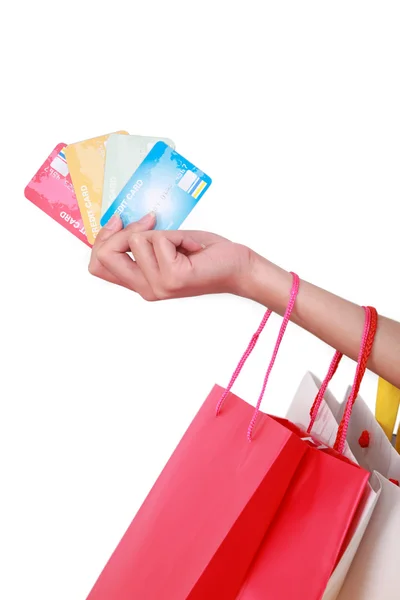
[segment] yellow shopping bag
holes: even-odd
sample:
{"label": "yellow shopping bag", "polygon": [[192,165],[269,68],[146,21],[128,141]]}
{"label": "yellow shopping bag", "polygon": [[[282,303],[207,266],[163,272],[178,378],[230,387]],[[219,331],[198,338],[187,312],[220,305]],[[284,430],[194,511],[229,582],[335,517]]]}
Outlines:
{"label": "yellow shopping bag", "polygon": [[[392,440],[393,435],[399,409],[400,401],[400,389],[398,389],[394,386],[381,378],[379,378],[375,412],[375,416],[389,440]],[[396,438],[396,450],[400,453],[400,426]]]}

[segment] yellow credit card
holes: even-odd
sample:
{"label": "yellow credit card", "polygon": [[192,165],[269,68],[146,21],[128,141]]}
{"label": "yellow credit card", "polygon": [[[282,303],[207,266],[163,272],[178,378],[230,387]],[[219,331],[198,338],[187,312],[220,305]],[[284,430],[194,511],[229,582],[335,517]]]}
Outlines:
{"label": "yellow credit card", "polygon": [[[106,148],[106,144],[109,134],[71,144],[67,146],[64,150],[70,174],[89,244],[93,244],[100,229],[100,224]],[[119,134],[129,134],[125,131],[118,131]]]}

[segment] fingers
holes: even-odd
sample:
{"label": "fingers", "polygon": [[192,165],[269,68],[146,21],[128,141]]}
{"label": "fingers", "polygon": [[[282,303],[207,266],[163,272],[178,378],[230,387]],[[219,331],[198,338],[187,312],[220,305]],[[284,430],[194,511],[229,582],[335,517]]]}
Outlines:
{"label": "fingers", "polygon": [[123,229],[123,225],[121,220],[118,215],[114,215],[107,223],[103,228],[101,228],[97,236],[93,247],[99,246],[101,244],[111,237],[113,234]]}
{"label": "fingers", "polygon": [[104,268],[98,260],[97,257],[98,248],[115,233],[122,230],[123,226],[122,222],[118,215],[114,215],[108,222],[106,226],[102,228],[96,237],[93,247],[88,268],[89,272],[99,278],[121,286],[121,282],[111,273]]}
{"label": "fingers", "polygon": [[129,231],[131,233],[139,232],[143,232],[153,230],[156,224],[156,212],[150,212],[143,217],[138,221],[132,223],[125,228],[125,231]]}
{"label": "fingers", "polygon": [[[93,249],[89,269],[92,274],[135,291],[148,300],[175,297],[190,292],[193,283],[194,271],[193,261],[196,254],[216,242],[218,237],[204,232],[168,231],[151,231],[155,225],[155,214],[149,214],[140,221],[132,224],[123,229],[119,216],[114,216],[99,233]],[[129,252],[133,254],[134,260],[130,257]]]}
{"label": "fingers", "polygon": [[119,280],[118,274],[122,271],[119,265],[126,267],[122,272],[126,275],[127,262],[123,259],[117,263],[117,270],[114,272],[115,257],[113,253],[112,257],[108,255],[108,243],[113,237],[118,235],[118,239],[113,241],[110,247],[110,253],[112,251],[122,253],[129,251],[130,249],[128,241],[133,232],[142,232],[150,230],[155,226],[156,218],[154,213],[150,213],[137,222],[133,223],[124,229],[121,219],[118,215],[114,215],[100,231],[95,241],[92,251],[89,266],[89,272],[95,276],[113,283],[119,284],[132,289],[130,279]]}
{"label": "fingers", "polygon": [[178,231],[153,231],[145,234],[133,234],[130,239],[129,243],[133,254],[138,263],[148,272],[150,278],[159,275],[159,269],[166,269],[174,264],[179,258],[183,251],[189,253],[197,252],[204,249],[204,245],[194,240],[189,233]]}
{"label": "fingers", "polygon": [[178,257],[178,252],[177,248],[181,243],[180,241],[177,247],[176,241],[175,243],[169,238],[163,236],[155,237],[154,244],[154,249],[160,269],[164,272],[172,265],[177,261]]}
{"label": "fingers", "polygon": [[113,235],[103,244],[98,248],[96,256],[98,263],[120,282],[120,284],[134,291],[141,293],[146,286],[147,282],[143,274],[138,266],[127,253],[130,249],[129,240],[132,234],[127,228]]}
{"label": "fingers", "polygon": [[141,271],[147,280],[157,298],[161,299],[175,297],[180,290],[185,288],[189,280],[190,275],[193,270],[188,254],[203,250],[203,245],[195,241],[190,234],[180,231],[153,231],[139,234],[133,234],[129,241],[132,252]]}
{"label": "fingers", "polygon": [[159,268],[152,241],[148,233],[146,235],[134,233],[129,237],[129,245],[136,262],[142,273],[151,287],[155,287],[160,274]]}
{"label": "fingers", "polygon": [[135,233],[130,238],[129,244],[136,262],[142,273],[156,295],[160,294],[164,295],[165,289],[165,285],[175,285],[174,276],[179,264],[181,269],[180,277],[182,278],[184,273],[182,268],[185,257],[182,253],[178,252],[178,248],[190,252],[196,252],[202,249],[202,245],[196,242],[189,236],[182,232],[173,231],[173,232],[157,231],[159,232],[149,232],[145,234]]}
{"label": "fingers", "polygon": [[166,235],[154,236],[153,239],[154,250],[161,273],[165,275],[171,275],[174,269],[178,268],[187,261],[186,257],[186,253],[192,253],[197,252],[203,249],[202,245],[194,241],[193,238],[184,232],[173,232],[173,235]]}

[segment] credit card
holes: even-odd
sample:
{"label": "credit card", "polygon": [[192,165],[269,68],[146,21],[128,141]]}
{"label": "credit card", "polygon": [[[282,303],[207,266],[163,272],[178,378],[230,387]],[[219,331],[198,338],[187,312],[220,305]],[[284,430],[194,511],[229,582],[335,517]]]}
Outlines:
{"label": "credit card", "polygon": [[90,246],[86,236],[84,227],[69,172],[64,151],[66,144],[60,143],[55,148],[35,175],[26,187],[24,192],[27,199],[37,206],[79,239]]}
{"label": "credit card", "polygon": [[[93,244],[100,228],[101,209],[105,159],[105,147],[109,134],[94,138],[69,145],[65,149],[65,154],[78,203],[89,243]],[[120,134],[127,134],[127,132],[121,131]]]}
{"label": "credit card", "polygon": [[163,141],[172,148],[176,148],[174,142],[167,138],[133,135],[129,135],[111,134],[106,145],[106,155],[102,202],[102,215],[106,212],[119,193],[139,166],[143,160],[158,141]]}
{"label": "credit card", "polygon": [[210,186],[212,179],[170,147],[165,142],[157,142],[101,219],[101,223],[103,227],[115,213],[119,214],[125,227],[153,210],[157,213],[156,229],[161,230],[178,229],[183,222]]}

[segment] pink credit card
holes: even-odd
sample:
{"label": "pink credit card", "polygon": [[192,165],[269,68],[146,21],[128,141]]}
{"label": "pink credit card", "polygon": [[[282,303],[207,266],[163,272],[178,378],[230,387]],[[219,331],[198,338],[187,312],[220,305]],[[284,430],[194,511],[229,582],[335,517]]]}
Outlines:
{"label": "pink credit card", "polygon": [[25,189],[25,196],[29,200],[78,238],[89,246],[91,246],[87,239],[80,212],[63,150],[67,144],[59,143],[29,183]]}

